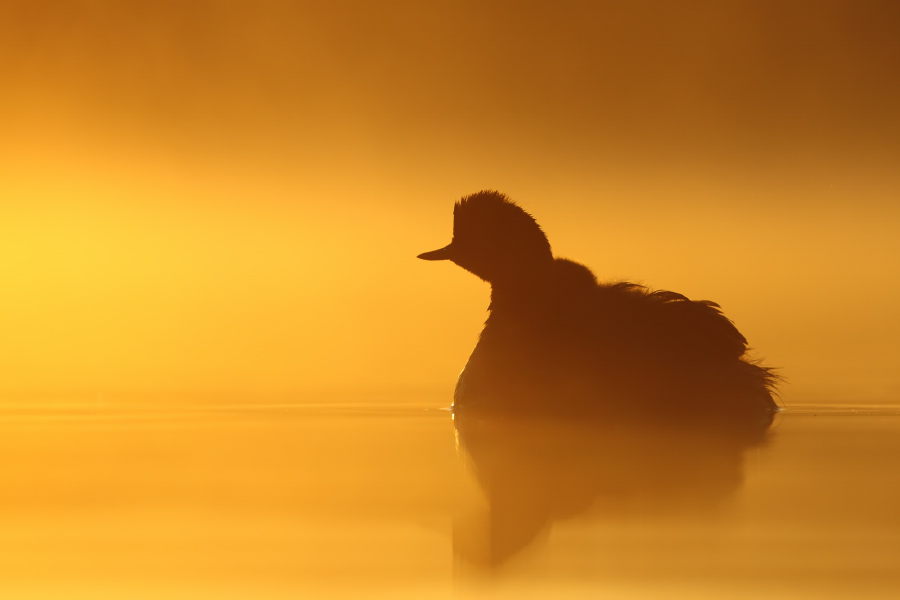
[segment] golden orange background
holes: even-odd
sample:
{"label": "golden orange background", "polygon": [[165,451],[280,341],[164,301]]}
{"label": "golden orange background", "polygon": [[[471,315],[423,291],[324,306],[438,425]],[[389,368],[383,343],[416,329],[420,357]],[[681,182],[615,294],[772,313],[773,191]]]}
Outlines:
{"label": "golden orange background", "polygon": [[784,369],[786,402],[884,402],[900,392],[900,267],[900,9],[895,2],[428,2],[218,2],[6,1],[0,19],[0,391],[8,401],[46,394],[92,395],[132,393],[303,394],[334,390],[436,390],[449,394],[484,319],[488,287],[456,267],[423,263],[414,257],[449,241],[453,200],[483,188],[499,188],[530,210],[547,231],[557,253],[589,264],[601,278],[628,278],[720,303],[767,361]]}

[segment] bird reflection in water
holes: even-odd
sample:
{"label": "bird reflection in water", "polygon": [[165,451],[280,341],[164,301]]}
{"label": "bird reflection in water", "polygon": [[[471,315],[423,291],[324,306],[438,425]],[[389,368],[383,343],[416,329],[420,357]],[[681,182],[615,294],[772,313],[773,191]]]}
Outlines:
{"label": "bird reflection in water", "polygon": [[548,533],[553,523],[581,515],[610,519],[684,517],[716,514],[742,482],[744,451],[761,442],[734,435],[732,431],[674,426],[650,419],[644,422],[594,416],[582,419],[482,414],[466,409],[454,414],[460,455],[484,492],[488,510],[468,508],[460,512],[454,524],[454,550],[458,558],[469,564],[490,569],[500,566]]}
{"label": "bird reflection in water", "polygon": [[691,301],[683,295],[624,282],[600,283],[586,266],[553,256],[548,240],[532,216],[497,191],[483,191],[464,198],[455,205],[452,243],[443,248],[418,256],[425,260],[450,260],[491,284],[490,314],[478,342],[458,380],[454,396],[454,419],[460,444],[489,500],[489,513],[480,528],[463,519],[454,535],[457,553],[485,566],[497,566],[531,543],[555,520],[575,515],[597,505],[642,507],[646,510],[694,510],[718,503],[741,483],[743,451],[763,442],[778,406],[773,399],[776,378],[771,369],[748,357],[747,341],[712,301]]}

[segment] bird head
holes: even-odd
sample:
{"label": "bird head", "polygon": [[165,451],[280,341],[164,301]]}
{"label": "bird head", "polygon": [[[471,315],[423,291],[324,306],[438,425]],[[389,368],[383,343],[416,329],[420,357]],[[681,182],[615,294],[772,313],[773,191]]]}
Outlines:
{"label": "bird head", "polygon": [[449,260],[492,284],[505,281],[522,279],[552,263],[553,259],[551,248],[546,236],[533,217],[501,193],[494,191],[482,191],[462,198],[454,207],[453,237],[451,243],[443,248],[421,254],[417,257],[424,260]]}

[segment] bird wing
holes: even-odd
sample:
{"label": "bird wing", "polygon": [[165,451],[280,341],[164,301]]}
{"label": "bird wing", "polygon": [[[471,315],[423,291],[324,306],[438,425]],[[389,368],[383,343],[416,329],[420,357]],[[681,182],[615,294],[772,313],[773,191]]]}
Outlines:
{"label": "bird wing", "polygon": [[713,358],[739,359],[747,350],[747,339],[739,332],[733,322],[723,315],[718,304],[710,301],[692,301],[679,294],[663,291],[657,291],[648,295],[651,301],[656,303],[659,321],[658,327],[672,336],[667,343],[672,347],[691,354]]}
{"label": "bird wing", "polygon": [[632,345],[645,352],[665,354],[672,357],[734,360],[739,358],[747,351],[747,341],[730,320],[722,314],[718,304],[710,301],[693,301],[678,293],[663,290],[651,291],[644,286],[628,283],[617,283],[600,287],[602,302],[607,305],[608,314],[614,315],[618,322],[615,326],[618,335],[631,339]]}

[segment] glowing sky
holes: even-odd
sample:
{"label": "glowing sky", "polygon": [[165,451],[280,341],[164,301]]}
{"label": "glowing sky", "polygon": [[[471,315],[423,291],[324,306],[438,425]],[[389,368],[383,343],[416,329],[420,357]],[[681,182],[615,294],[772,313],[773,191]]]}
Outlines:
{"label": "glowing sky", "polygon": [[328,389],[451,389],[485,316],[488,287],[455,267],[417,262],[415,256],[449,241],[453,200],[486,187],[504,191],[536,215],[558,253],[588,263],[601,278],[624,277],[719,302],[758,350],[791,380],[785,399],[874,402],[895,399],[900,391],[897,308],[900,302],[900,8],[895,2],[271,2],[12,1],[0,8],[0,372],[2,394],[179,391],[292,393]]}

